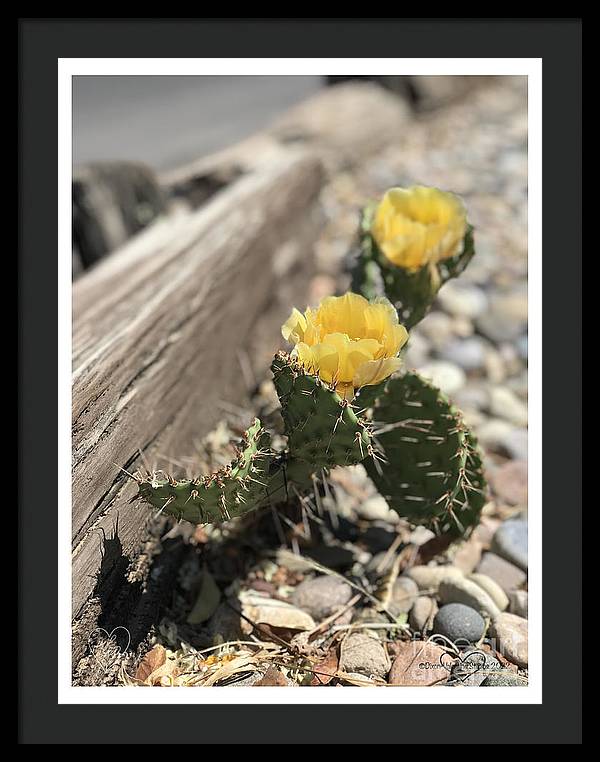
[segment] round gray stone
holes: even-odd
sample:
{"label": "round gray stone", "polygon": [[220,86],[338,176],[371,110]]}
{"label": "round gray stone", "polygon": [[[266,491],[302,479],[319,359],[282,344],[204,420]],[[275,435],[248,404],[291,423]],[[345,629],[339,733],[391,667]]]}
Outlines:
{"label": "round gray stone", "polygon": [[291,596],[292,603],[299,608],[308,613],[316,620],[325,619],[347,603],[352,596],[352,588],[345,581],[330,575],[324,575],[304,581],[297,586]]}
{"label": "round gray stone", "polygon": [[441,607],[435,617],[433,625],[433,632],[446,637],[453,642],[462,641],[473,643],[479,641],[485,632],[485,622],[478,612],[472,608],[460,603],[450,603]]}

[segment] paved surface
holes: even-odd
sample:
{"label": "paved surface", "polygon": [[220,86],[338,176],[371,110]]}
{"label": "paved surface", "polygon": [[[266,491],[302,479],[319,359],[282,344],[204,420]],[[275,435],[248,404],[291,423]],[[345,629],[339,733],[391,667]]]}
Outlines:
{"label": "paved surface", "polygon": [[322,87],[321,77],[299,76],[80,76],[73,79],[73,159],[75,164],[89,161],[122,159],[143,161],[158,170],[169,169],[226,146],[249,135],[263,127],[279,113]]}

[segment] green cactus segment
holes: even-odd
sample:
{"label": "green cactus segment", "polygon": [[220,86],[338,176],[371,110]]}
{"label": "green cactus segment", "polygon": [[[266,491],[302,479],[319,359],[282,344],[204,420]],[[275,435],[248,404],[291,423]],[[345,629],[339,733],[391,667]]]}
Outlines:
{"label": "green cactus segment", "polygon": [[472,226],[468,226],[464,239],[461,253],[453,257],[440,262],[436,265],[427,265],[414,272],[393,265],[381,252],[371,233],[372,221],[377,204],[371,204],[364,209],[361,217],[359,234],[360,247],[352,263],[352,290],[370,299],[384,295],[392,302],[398,311],[400,320],[408,329],[417,324],[427,313],[438,291],[446,281],[461,274],[475,253]]}
{"label": "green cactus segment", "polygon": [[244,435],[243,446],[235,460],[212,475],[191,480],[157,479],[155,474],[149,474],[139,480],[139,494],[141,498],[166,514],[195,524],[218,523],[246,513],[268,502],[271,489],[279,489],[283,482],[279,460],[269,448],[270,439],[257,418]]}
{"label": "green cactus segment", "polygon": [[486,498],[486,484],[476,440],[466,426],[459,411],[451,405],[445,395],[417,374],[408,373],[388,381],[385,392],[378,400],[373,412],[375,441],[382,452],[386,462],[381,464],[374,460],[365,461],[367,470],[380,492],[397,513],[415,523],[428,525],[438,533],[451,533],[461,535],[477,524]]}
{"label": "green cactus segment", "polygon": [[315,471],[339,465],[352,465],[360,462],[373,452],[368,422],[357,415],[353,406],[315,376],[309,374],[287,354],[280,352],[273,358],[272,369],[275,385],[281,404],[290,457],[310,464]]}

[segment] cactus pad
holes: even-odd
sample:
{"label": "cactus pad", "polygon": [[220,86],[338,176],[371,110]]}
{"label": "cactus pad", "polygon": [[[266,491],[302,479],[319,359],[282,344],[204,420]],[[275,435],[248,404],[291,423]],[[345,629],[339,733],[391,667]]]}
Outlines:
{"label": "cactus pad", "polygon": [[476,441],[466,426],[459,411],[451,405],[443,393],[414,372],[389,380],[384,393],[379,398],[373,411],[375,440],[383,452],[386,462],[381,466],[375,461],[367,461],[365,466],[380,492],[397,513],[415,523],[428,525],[438,533],[461,534],[478,523],[480,513],[486,498],[486,485]]}
{"label": "cactus pad", "polygon": [[260,420],[256,419],[244,436],[243,444],[235,461],[211,475],[190,480],[158,479],[155,473],[139,477],[139,494],[141,498],[168,515],[197,524],[222,522],[258,507],[268,501],[271,471],[279,472],[275,462],[276,456],[269,450],[270,436],[262,429]]}
{"label": "cactus pad", "polygon": [[272,368],[275,385],[281,404],[289,451],[291,458],[309,463],[317,470],[338,465],[354,465],[373,453],[368,422],[356,415],[353,406],[315,376],[308,374],[290,355],[280,352],[273,359]]}
{"label": "cactus pad", "polygon": [[413,272],[392,264],[381,252],[371,233],[371,228],[376,205],[371,204],[364,209],[361,218],[359,231],[360,249],[355,253],[351,264],[352,272],[352,290],[370,299],[383,295],[387,297],[398,310],[400,321],[409,329],[418,323],[426,314],[438,291],[446,281],[459,275],[465,269],[475,252],[474,248],[473,227],[469,225],[466,232],[461,253],[453,257],[434,264],[426,265]]}

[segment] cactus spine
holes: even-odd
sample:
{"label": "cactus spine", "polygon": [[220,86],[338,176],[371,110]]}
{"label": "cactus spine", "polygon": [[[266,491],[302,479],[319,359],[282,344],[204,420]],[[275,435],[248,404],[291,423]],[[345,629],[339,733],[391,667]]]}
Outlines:
{"label": "cactus spine", "polygon": [[415,271],[411,271],[393,264],[382,254],[371,232],[376,205],[371,203],[362,210],[359,228],[359,246],[352,259],[351,265],[353,290],[371,299],[385,294],[398,310],[400,321],[409,329],[413,327],[426,315],[441,286],[448,280],[461,274],[475,253],[473,231],[473,227],[469,225],[464,236],[462,249],[459,254],[439,262],[426,264]]}
{"label": "cactus spine", "polygon": [[[248,430],[235,461],[212,475],[191,480],[159,479],[157,473],[137,475],[140,497],[163,513],[195,523],[218,523],[288,497],[290,488],[299,492],[314,488],[315,475],[331,468],[365,462],[370,477],[393,509],[414,523],[427,524],[441,534],[463,534],[477,524],[485,500],[486,486],[477,442],[447,397],[415,373],[392,376],[401,363],[398,355],[408,336],[403,326],[412,327],[426,314],[441,285],[462,272],[474,254],[473,232],[458,196],[414,185],[411,189],[392,189],[386,193],[374,227],[378,206],[367,206],[360,217],[360,249],[354,261],[353,288],[373,303],[353,294],[325,299],[317,310],[294,311],[281,330],[285,339],[295,344],[292,356],[279,351],[271,365],[288,444],[283,452],[272,451],[270,438],[257,419]],[[375,234],[388,255],[379,250]]]}
{"label": "cactus spine", "polygon": [[264,503],[268,497],[275,455],[270,449],[270,437],[263,429],[259,420],[255,419],[254,424],[245,432],[243,444],[235,461],[209,476],[196,478],[192,480],[159,479],[156,472],[139,475],[139,494],[145,501],[166,514],[195,524],[214,523],[228,520]]}
{"label": "cactus spine", "polygon": [[314,474],[337,465],[353,465],[373,453],[369,423],[354,412],[352,405],[316,377],[307,373],[288,355],[280,351],[274,358],[272,368],[276,388],[280,398],[288,445],[284,453],[275,453],[270,448],[270,438],[257,419],[244,435],[243,445],[235,461],[212,475],[191,480],[159,479],[156,473],[139,476],[139,494],[144,500],[168,515],[197,524],[222,522],[249,512],[277,500],[285,499],[293,487],[301,491],[312,487]]}
{"label": "cactus spine", "polygon": [[280,351],[275,357],[272,366],[275,385],[281,404],[290,457],[311,464],[315,469],[328,468],[338,465],[352,465],[358,463],[373,452],[368,422],[356,415],[352,405],[316,377],[307,373],[290,356]]}
{"label": "cactus spine", "polygon": [[477,524],[485,499],[485,482],[477,442],[466,426],[459,411],[452,406],[445,395],[416,373],[408,373],[389,381],[372,411],[376,441],[383,453],[386,463],[381,467],[378,462],[366,461],[367,470],[380,492],[396,512],[414,523],[431,525],[439,533],[461,534]]}

